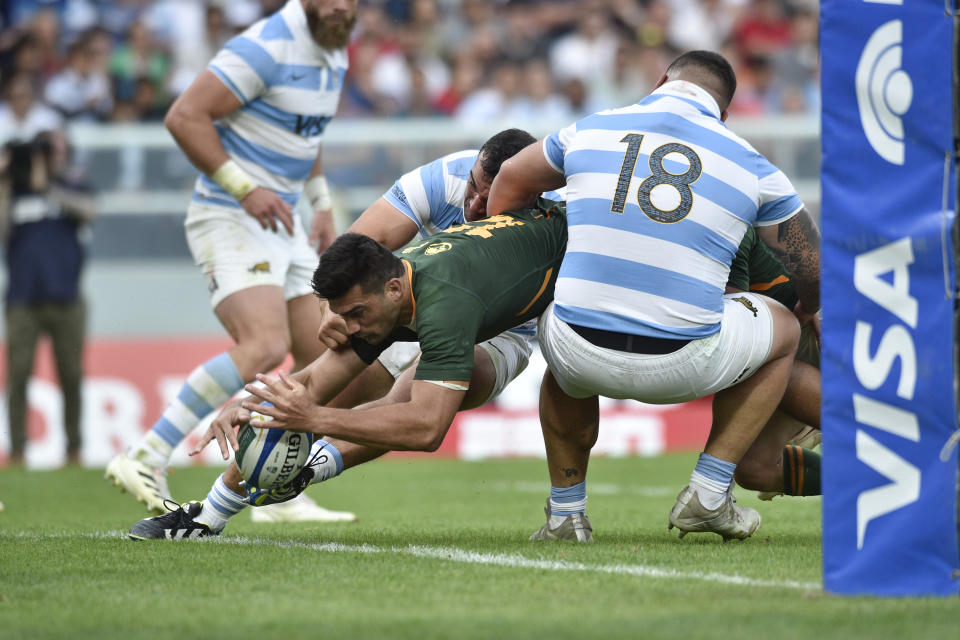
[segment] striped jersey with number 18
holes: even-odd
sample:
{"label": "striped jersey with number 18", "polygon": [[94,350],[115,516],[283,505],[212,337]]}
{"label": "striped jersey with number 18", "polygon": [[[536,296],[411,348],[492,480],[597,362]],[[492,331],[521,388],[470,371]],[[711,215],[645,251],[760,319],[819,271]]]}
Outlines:
{"label": "striped jersey with number 18", "polygon": [[744,140],[725,127],[715,100],[703,88],[685,81],[669,81],[635,105],[592,114],[544,139],[546,161],[566,176],[569,241],[556,286],[555,314],[566,323],[637,335],[682,339],[702,338],[719,331],[723,308],[723,294],[732,260],[748,226],[778,225],[802,209],[802,203],[786,176]]}

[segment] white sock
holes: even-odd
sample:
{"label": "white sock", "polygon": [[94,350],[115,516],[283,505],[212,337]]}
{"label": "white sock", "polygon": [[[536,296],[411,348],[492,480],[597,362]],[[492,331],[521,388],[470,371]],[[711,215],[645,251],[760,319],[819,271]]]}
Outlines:
{"label": "white sock", "polygon": [[203,507],[195,520],[209,526],[212,531],[221,531],[230,519],[249,505],[245,502],[245,496],[239,495],[226,486],[223,479],[225,474],[221,474],[202,503]]}
{"label": "white sock", "polygon": [[697,494],[701,504],[707,509],[713,510],[720,506],[726,500],[729,487],[729,483],[725,483],[712,480],[694,470],[691,476],[690,486]]}
{"label": "white sock", "polygon": [[322,439],[318,439],[312,444],[309,460],[315,460],[314,469],[314,477],[310,484],[316,484],[332,478],[340,474],[343,470],[343,462],[342,457],[338,449],[332,444]]}

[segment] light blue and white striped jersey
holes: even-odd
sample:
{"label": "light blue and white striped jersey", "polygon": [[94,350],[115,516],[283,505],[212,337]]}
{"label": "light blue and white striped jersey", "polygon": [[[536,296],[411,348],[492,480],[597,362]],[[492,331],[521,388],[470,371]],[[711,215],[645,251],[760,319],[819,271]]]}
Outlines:
{"label": "light blue and white striped jersey", "polygon": [[567,179],[568,248],[559,273],[555,291],[556,315],[567,323],[629,334],[681,339],[708,337],[719,330],[729,269],[747,227],[779,224],[799,212],[803,205],[787,177],[745,141],[724,126],[717,103],[703,88],[685,81],[671,81],[634,105],[592,114],[544,139],[545,159]]}
{"label": "light blue and white striped jersey", "polygon": [[[209,64],[209,68],[236,96],[243,104],[242,108],[215,122],[224,149],[259,185],[274,191],[293,207],[296,202],[317,156],[323,130],[336,111],[348,63],[346,49],[329,51],[320,47],[311,36],[300,0],[290,0],[279,12],[257,22],[225,44]],[[194,200],[205,204],[240,209],[239,203],[206,175],[200,174],[195,187]]]}
{"label": "light blue and white striped jersey", "polygon": [[[464,150],[449,154],[402,175],[382,197],[418,225],[420,237],[427,238],[452,226],[466,222],[464,212],[466,191],[471,171],[479,154],[479,150]],[[544,193],[543,197],[554,200],[564,200],[563,190]]]}
{"label": "light blue and white striped jersey", "polygon": [[[464,207],[466,190],[471,170],[476,162],[479,150],[463,150],[446,155],[401,176],[382,197],[418,225],[420,237],[427,238],[452,226],[465,223]],[[532,320],[509,331],[529,337],[536,335],[536,320]],[[543,197],[553,200],[564,200],[564,193],[562,189],[544,193]]]}

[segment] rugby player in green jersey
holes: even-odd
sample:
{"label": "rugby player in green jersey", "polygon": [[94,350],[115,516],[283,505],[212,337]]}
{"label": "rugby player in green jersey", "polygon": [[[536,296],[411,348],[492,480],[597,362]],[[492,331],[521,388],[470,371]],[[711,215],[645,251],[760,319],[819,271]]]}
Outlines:
{"label": "rugby player in green jersey", "polygon": [[[760,491],[760,499],[769,499],[780,494],[801,496],[820,495],[820,455],[812,450],[820,441],[820,410],[821,390],[819,337],[819,317],[815,315],[802,326],[799,345],[788,385],[779,406],[742,459],[735,472],[735,480],[742,488]],[[733,262],[726,292],[750,291],[771,297],[790,309],[796,308],[798,299],[790,273],[768,247],[757,236],[753,228],[748,228]]]}
{"label": "rugby player in green jersey", "polygon": [[[458,410],[478,405],[470,393],[474,369],[474,345],[539,316],[552,299],[556,275],[566,247],[567,229],[564,204],[540,199],[530,208],[460,225],[395,254],[368,237],[351,233],[342,235],[322,255],[313,280],[314,292],[344,319],[351,338],[349,345],[330,350],[294,376],[257,376],[263,387],[247,385],[254,398],[228,404],[203,436],[195,452],[216,438],[225,459],[238,448],[235,426],[249,422],[252,409],[273,419],[271,427],[324,434],[323,463],[305,469],[295,481],[279,490],[257,492],[250,500],[257,505],[287,500],[313,481],[321,481],[390,450],[434,450],[440,445]],[[348,385],[392,343],[399,340],[418,340],[422,352],[410,385],[397,385],[388,397],[352,410],[322,406]],[[217,534],[226,522],[204,512],[202,503],[191,502],[168,514],[136,522],[129,535],[136,539],[168,537],[163,532],[174,527],[182,538]],[[224,474],[240,480],[235,464]]]}
{"label": "rugby player in green jersey", "polygon": [[[274,418],[273,426],[317,433],[376,448],[435,451],[467,396],[473,371],[474,345],[539,315],[553,297],[553,288],[566,243],[566,223],[563,204],[541,199],[534,208],[460,225],[394,255],[368,237],[345,233],[324,253],[314,276],[314,290],[346,323],[351,347],[331,350],[295,378],[261,376],[265,388],[250,386],[248,392],[273,406],[262,407],[249,400],[242,405]],[[395,340],[418,340],[422,351],[407,401],[376,407],[347,410],[320,407]],[[232,428],[225,436],[234,439]]]}

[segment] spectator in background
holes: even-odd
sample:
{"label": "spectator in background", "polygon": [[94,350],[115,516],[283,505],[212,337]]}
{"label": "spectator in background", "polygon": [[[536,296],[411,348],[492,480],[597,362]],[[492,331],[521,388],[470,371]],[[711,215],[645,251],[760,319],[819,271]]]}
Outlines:
{"label": "spectator in background", "polygon": [[770,110],[773,97],[774,78],[772,65],[768,56],[758,55],[749,57],[739,76],[740,82],[736,93],[729,109],[731,114],[743,116],[759,116],[767,114]]}
{"label": "spectator in background", "polygon": [[545,24],[540,20],[540,7],[534,3],[527,0],[510,0],[505,8],[504,34],[500,41],[500,46],[503,56],[514,61],[522,63],[533,58],[546,55],[549,47],[546,38]]}
{"label": "spectator in background", "polygon": [[613,29],[608,11],[602,2],[591,2],[584,7],[582,17],[576,24],[576,31],[557,40],[550,50],[550,63],[553,74],[561,83],[575,77],[581,79],[592,92],[594,86],[608,82],[613,73],[616,54],[619,44],[619,36]]}
{"label": "spectator in background", "polygon": [[775,76],[777,80],[775,89],[778,93],[773,106],[774,112],[794,113],[803,112],[818,113],[820,108],[819,75],[819,28],[818,15],[814,11],[802,9],[794,14],[791,21],[791,46],[774,54],[772,60]]}
{"label": "spectator in background", "polygon": [[59,71],[63,67],[60,39],[61,31],[59,15],[52,9],[46,9],[38,12],[26,24],[26,31],[33,36],[38,50],[39,62],[39,70],[42,80],[46,81]]}
{"label": "spectator in background", "polygon": [[415,27],[398,31],[397,48],[383,53],[376,57],[370,70],[372,87],[374,92],[388,101],[388,115],[406,115],[411,113],[416,105],[420,105],[421,114],[423,105],[429,105],[430,99],[441,94],[443,90],[449,83],[449,71],[445,63],[424,46],[425,32]]}
{"label": "spectator in background", "polygon": [[666,68],[670,60],[667,50],[663,47],[655,46],[641,46],[624,42],[617,51],[612,75],[604,82],[595,85],[587,103],[586,108],[582,113],[586,114],[635,102],[640,99],[648,88],[653,86],[658,79],[654,70]]}
{"label": "spectator in background", "polygon": [[168,80],[168,91],[174,96],[178,95],[202,72],[213,55],[232,34],[224,18],[224,12],[220,5],[196,0],[163,0],[155,3],[145,11],[142,18],[147,27],[166,45],[172,56],[172,70]]}
{"label": "spectator in background", "polygon": [[515,63],[508,61],[503,61],[492,71],[492,79],[490,84],[482,87],[471,93],[463,100],[455,114],[456,119],[462,122],[491,122],[505,119],[516,101],[520,95],[521,74],[519,66]]}
{"label": "spectator in background", "polygon": [[[118,99],[114,105],[111,121],[116,122],[162,122],[165,114],[165,108],[158,105],[157,87],[148,77],[141,77],[134,81],[131,95],[126,99],[122,100]],[[127,160],[128,155],[136,154],[142,157],[142,148],[132,147],[121,150],[124,164]]]}
{"label": "spectator in background", "polygon": [[24,72],[33,77],[39,78],[42,73],[42,54],[36,37],[30,32],[10,30],[0,35],[0,63],[6,77],[18,72]]}
{"label": "spectator in background", "polygon": [[560,123],[569,121],[574,114],[566,97],[555,91],[554,84],[547,62],[541,58],[535,58],[524,65],[520,83],[525,92],[509,105],[504,116],[506,120],[515,122],[522,126],[535,124]]}
{"label": "spectator in background", "polygon": [[[490,26],[495,20],[497,7],[495,3],[488,0],[463,0],[457,11],[448,11],[445,17],[441,20],[442,40],[443,50],[447,56],[456,56],[463,52],[465,43],[471,43],[478,34],[482,33],[485,39],[490,40],[495,44],[497,40],[495,35],[490,34]],[[474,48],[472,44],[468,48]]]}
{"label": "spectator in background", "polygon": [[666,46],[670,20],[672,15],[670,8],[664,0],[650,0],[647,6],[642,23],[634,27],[635,41],[646,47],[662,47]]}
{"label": "spectator in background", "polygon": [[142,21],[135,21],[127,31],[125,40],[114,49],[109,60],[109,72],[114,84],[115,96],[118,101],[133,100],[139,82],[145,79],[154,85],[154,95],[158,98],[155,107],[165,106],[165,84],[170,68],[169,55],[156,45],[151,34]]}
{"label": "spectator in background", "polygon": [[42,132],[57,130],[62,126],[62,118],[56,111],[36,100],[36,81],[34,76],[24,71],[16,71],[6,79],[4,89],[4,100],[0,105],[0,146],[9,142],[27,142]]}
{"label": "spectator in background", "polygon": [[770,56],[785,49],[790,45],[792,37],[790,21],[785,14],[779,0],[752,0],[741,15],[734,29],[733,40],[742,61],[758,56]]}
{"label": "spectator in background", "polygon": [[433,105],[434,111],[441,115],[451,116],[456,112],[462,102],[480,83],[482,76],[482,69],[468,52],[455,57],[451,74],[451,80],[447,87],[435,99]]}
{"label": "spectator in background", "polygon": [[98,28],[81,35],[70,47],[66,67],[48,82],[45,92],[45,99],[52,106],[56,108],[69,120],[107,120],[113,108],[113,93],[107,68],[111,47],[111,40],[108,33]]}
{"label": "spectator in background", "polygon": [[82,359],[85,330],[85,308],[80,292],[80,279],[84,258],[81,230],[96,215],[93,200],[78,178],[69,171],[69,154],[65,138],[58,129],[60,118],[55,112],[36,102],[32,79],[21,72],[9,79],[5,93],[8,102],[0,108],[0,134],[4,149],[0,158],[0,189],[6,196],[0,209],[9,281],[6,296],[7,360],[12,463],[23,464],[26,440],[27,384],[33,367],[36,344],[41,333],[52,339],[57,372],[63,394],[64,422],[67,439],[67,459],[71,464],[80,462],[81,442],[80,432]]}
{"label": "spectator in background", "polygon": [[730,37],[740,9],[737,0],[671,0],[672,10],[667,30],[667,40],[672,47],[678,50],[701,49],[716,50],[725,44]]}

